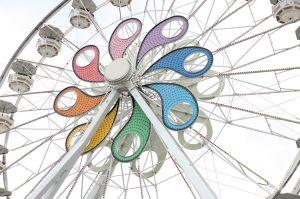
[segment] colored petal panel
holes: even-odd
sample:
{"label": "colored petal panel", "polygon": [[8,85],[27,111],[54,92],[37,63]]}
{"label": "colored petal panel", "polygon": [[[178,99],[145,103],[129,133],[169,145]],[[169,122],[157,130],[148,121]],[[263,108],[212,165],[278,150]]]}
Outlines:
{"label": "colored petal panel", "polygon": [[[63,116],[66,116],[71,117],[80,115],[89,111],[101,102],[104,96],[105,95],[97,96],[91,96],[85,93],[76,87],[71,86],[73,87],[68,87],[61,91],[57,96],[54,102],[54,108],[55,112]],[[70,92],[74,92],[75,93],[77,98],[75,102],[72,106],[65,109],[59,107],[59,103],[63,103],[62,100],[63,96]]]}
{"label": "colored petal panel", "polygon": [[[90,141],[87,147],[84,149],[83,154],[87,153],[91,151],[95,148],[103,141],[110,131],[115,120],[118,110],[118,105],[117,103],[114,107],[99,126]],[[82,124],[74,128],[67,137],[66,143],[66,147],[67,151],[69,151],[71,147],[72,140],[77,133],[83,132],[87,129],[88,125],[87,123],[83,124]]]}
{"label": "colored petal panel", "polygon": [[[115,159],[121,162],[129,162],[137,158],[142,152],[146,145],[150,135],[151,126],[149,120],[140,107],[134,100],[133,102],[133,111],[131,117],[128,122],[115,138],[112,145],[112,153]],[[138,136],[140,140],[140,144],[139,146],[132,155],[128,156],[123,155],[119,150],[120,146],[121,146],[122,138],[128,135],[131,134]]]}
{"label": "colored petal panel", "polygon": [[[89,82],[102,82],[104,81],[104,77],[101,73],[99,69],[99,50],[96,46],[90,45],[88,46],[86,46],[80,49],[75,55],[72,62],[74,72],[77,76],[79,78],[82,80]],[[79,57],[84,58],[88,60],[92,59],[91,60],[88,65],[84,66],[80,66],[78,62],[79,61]],[[91,50],[94,54],[93,58],[90,58],[87,54],[86,52]]]}
{"label": "colored petal panel", "polygon": [[[142,27],[142,23],[138,19],[134,18],[130,18],[130,19],[125,20],[118,25],[114,31],[110,39],[109,46],[109,52],[112,59],[115,59],[122,58],[126,50],[130,45],[139,35],[141,31]],[[136,26],[136,31],[132,33],[133,34],[129,37],[125,39],[120,38],[119,35],[120,32],[122,28],[131,23],[135,24]]]}
{"label": "colored petal panel", "polygon": [[[193,95],[186,88],[176,84],[163,83],[163,84],[158,83],[156,84],[150,84],[145,86],[155,91],[159,94],[162,101],[162,109],[163,121],[166,127],[173,130],[182,130],[187,128],[193,124],[197,118],[199,110],[198,107],[197,102]],[[192,113],[190,118],[188,120],[181,124],[177,124],[171,121],[169,117],[171,110],[175,105],[179,104],[182,103],[186,103],[190,105],[192,109],[191,113]]]}
{"label": "colored petal panel", "polygon": [[[156,70],[163,69],[169,69],[174,71],[186,77],[190,78],[199,76],[205,73],[211,68],[213,61],[213,57],[212,53],[208,50],[204,48],[198,47],[185,47],[173,51],[169,53],[160,59],[151,66],[145,73],[148,73]],[[196,53],[200,53],[207,57],[207,62],[205,66],[200,70],[195,72],[191,72],[185,69],[185,60],[191,55],[195,54]]]}
{"label": "colored petal panel", "polygon": [[[142,43],[138,53],[136,65],[140,62],[143,57],[152,49],[156,47],[174,42],[180,39],[184,36],[188,29],[188,21],[185,17],[179,16],[173,16],[161,22],[151,29],[145,37]],[[163,30],[165,26],[174,21],[182,22],[182,25],[179,31],[181,31],[173,37],[165,37],[163,34]]]}

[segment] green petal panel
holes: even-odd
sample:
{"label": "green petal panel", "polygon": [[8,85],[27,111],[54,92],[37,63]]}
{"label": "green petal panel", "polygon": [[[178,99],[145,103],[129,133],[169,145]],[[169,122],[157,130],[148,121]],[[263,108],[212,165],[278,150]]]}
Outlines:
{"label": "green petal panel", "polygon": [[[133,100],[133,111],[131,117],[128,122],[118,134],[115,138],[112,145],[112,153],[115,159],[121,162],[128,162],[132,161],[138,157],[141,154],[145,147],[149,138],[151,125],[149,120],[142,110],[141,109],[139,105]],[[119,151],[120,146],[123,144],[129,144],[131,145],[133,143],[128,143],[121,138],[130,134],[131,134],[138,136],[140,140],[140,144],[138,148],[136,149],[132,155],[128,156],[125,154]]]}

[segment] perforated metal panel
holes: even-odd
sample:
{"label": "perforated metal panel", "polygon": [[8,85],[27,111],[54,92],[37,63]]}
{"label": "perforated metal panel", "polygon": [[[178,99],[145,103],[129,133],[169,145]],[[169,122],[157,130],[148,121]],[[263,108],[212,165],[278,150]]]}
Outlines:
{"label": "perforated metal panel", "polygon": [[[128,162],[132,161],[138,157],[142,152],[146,145],[150,135],[150,121],[137,103],[133,101],[133,111],[131,117],[128,122],[120,132],[115,138],[112,145],[112,153],[115,159],[121,162]],[[129,156],[126,156],[126,154],[122,154],[122,151],[119,151],[120,144],[123,137],[130,134],[136,135],[139,138],[140,142],[139,147],[135,150],[133,154]]]}

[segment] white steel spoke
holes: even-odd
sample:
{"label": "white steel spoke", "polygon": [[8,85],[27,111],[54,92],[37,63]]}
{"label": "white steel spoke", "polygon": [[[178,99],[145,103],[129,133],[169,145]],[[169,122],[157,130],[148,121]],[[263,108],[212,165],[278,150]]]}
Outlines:
{"label": "white steel spoke", "polygon": [[101,108],[99,111],[84,135],[81,138],[71,149],[64,157],[48,175],[36,188],[30,195],[29,198],[33,198],[52,197],[57,192],[57,188],[61,185],[80,155],[86,145],[89,141],[94,132],[97,127],[103,120],[105,116],[108,112],[112,105],[114,104],[118,97],[118,92],[113,90],[108,96],[106,100],[102,102]]}
{"label": "white steel spoke", "polygon": [[170,151],[175,157],[178,163],[183,169],[196,190],[199,196],[205,198],[209,199],[213,199],[217,198],[214,192],[204,180],[203,178],[196,168],[191,163],[189,159],[178,144],[176,142],[166,129],[157,118],[150,107],[149,106],[145,101],[139,92],[136,88],[133,88],[130,92],[146,114],[148,115],[148,117],[153,124],[156,129],[157,132],[160,132],[159,136],[160,136]]}

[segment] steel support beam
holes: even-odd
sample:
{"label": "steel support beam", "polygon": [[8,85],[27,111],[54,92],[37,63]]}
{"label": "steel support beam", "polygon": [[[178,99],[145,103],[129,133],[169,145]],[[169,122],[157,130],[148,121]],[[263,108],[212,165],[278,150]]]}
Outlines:
{"label": "steel support beam", "polygon": [[300,190],[300,177],[297,181],[297,182],[292,191],[293,194],[299,194]]}
{"label": "steel support beam", "polygon": [[[274,193],[268,197],[266,198],[269,199],[275,199],[280,193],[290,180],[298,168],[300,163],[300,150],[299,150],[294,159],[293,162],[289,168],[287,172],[279,186],[278,190]],[[297,193],[299,189],[299,181],[298,181],[294,188],[292,192],[293,194],[297,194]]]}
{"label": "steel support beam", "polygon": [[175,158],[178,164],[183,170],[185,174],[197,192],[201,199],[217,199],[217,196],[193,164],[185,153],[180,145],[176,141],[169,131],[161,122],[157,117],[153,111],[141,94],[140,94],[138,89],[133,87],[130,92],[134,98],[140,106],[151,122],[157,133],[168,149],[168,150]]}
{"label": "steel support beam", "polygon": [[[116,167],[119,162],[112,157],[111,156],[111,161],[112,161],[110,169],[102,173],[99,178],[96,179],[93,187],[91,187],[91,188],[86,195],[85,199],[101,199],[105,193],[105,191],[107,188],[108,182],[113,174],[114,171]],[[126,155],[129,150],[133,140],[127,135],[123,141],[121,141],[121,144],[120,151],[123,151]]]}
{"label": "steel support beam", "polygon": [[288,170],[281,183],[279,187],[279,191],[280,191],[284,188],[291,178],[296,171],[299,166],[300,162],[300,151],[298,151],[298,152],[293,161],[293,162]]}
{"label": "steel support beam", "polygon": [[105,190],[107,185],[106,182],[109,181],[110,178],[115,168],[115,167],[116,166],[112,167],[110,171],[106,171],[101,174],[97,180],[96,178],[96,182],[89,192],[86,198],[87,199],[101,199],[103,197],[104,193]]}
{"label": "steel support beam", "polygon": [[104,119],[112,107],[116,102],[119,96],[119,92],[113,89],[108,95],[106,99],[101,103],[101,107],[95,116],[83,135],[65,155],[61,160],[37,186],[29,196],[28,199],[46,199],[53,198],[63,182],[69,173],[80,156],[82,152],[89,142],[95,131]]}

